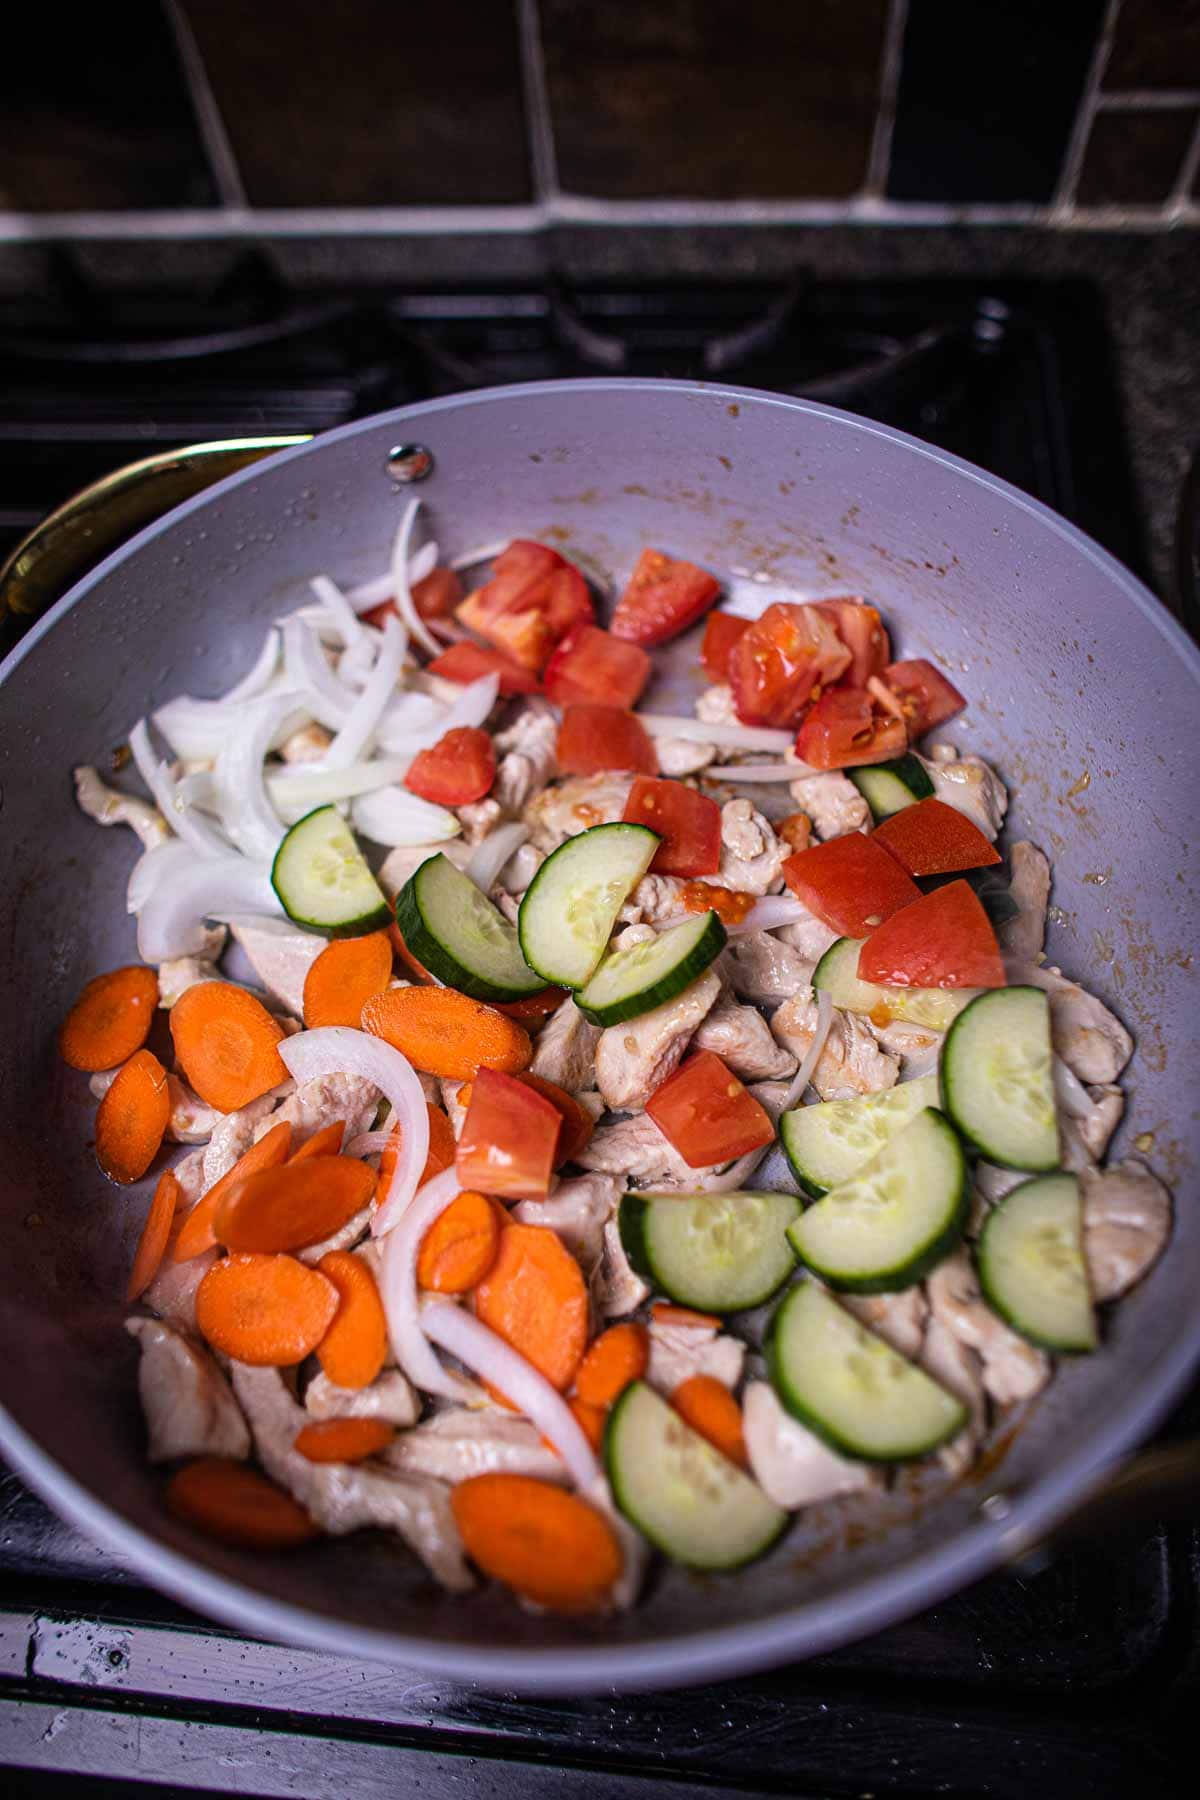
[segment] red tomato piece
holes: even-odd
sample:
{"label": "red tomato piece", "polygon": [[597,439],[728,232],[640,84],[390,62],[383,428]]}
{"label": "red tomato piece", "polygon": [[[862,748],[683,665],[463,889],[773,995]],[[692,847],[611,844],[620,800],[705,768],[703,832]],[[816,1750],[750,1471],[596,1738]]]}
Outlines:
{"label": "red tomato piece", "polygon": [[642,644],[657,645],[671,639],[695,622],[711,605],[719,593],[719,583],[710,573],[687,561],[674,559],[650,547],[644,548],[615,610],[610,628],[615,636]]}
{"label": "red tomato piece", "polygon": [[934,890],[892,916],[868,937],[859,954],[858,973],[861,980],[892,986],[918,986],[938,988],[998,988],[1007,984],[996,935],[979,899],[966,880],[957,880]]}
{"label": "red tomato piece", "polygon": [[493,1008],[522,1023],[528,1022],[539,1023],[556,1010],[568,996],[567,990],[553,986],[549,986],[518,1001],[505,1003],[491,1002]]}
{"label": "red tomato piece", "polygon": [[456,1154],[456,1172],[463,1189],[508,1198],[543,1197],[548,1193],[563,1119],[557,1107],[530,1086],[515,1077],[484,1067],[476,1074]]}
{"label": "red tomato piece", "polygon": [[719,870],[721,854],[721,812],[717,801],[674,780],[637,776],[630,791],[623,816],[625,821],[645,825],[659,834],[662,840],[651,865],[652,872],[686,877],[713,874]]}
{"label": "red tomato piece", "polygon": [[983,833],[960,812],[937,798],[930,797],[900,811],[883,821],[872,834],[910,875],[921,877],[999,864],[1002,858]]}
{"label": "red tomato piece", "polygon": [[869,677],[880,675],[889,661],[891,653],[890,639],[877,608],[860,599],[840,599],[814,603],[818,609],[830,617],[843,643],[851,653],[851,661],[844,678],[848,686],[864,688]]}
{"label": "red tomato piece", "polygon": [[915,740],[965,709],[967,700],[931,663],[923,659],[913,659],[889,664],[883,671],[882,679],[899,701],[903,710],[909,738]]}
{"label": "red tomato piece", "polygon": [[403,784],[419,797],[443,806],[459,806],[482,799],[489,791],[495,776],[495,756],[490,735],[479,727],[463,727],[450,730],[432,747],[421,751],[415,756]]}
{"label": "red tomato piece", "polygon": [[905,754],[907,738],[903,722],[879,707],[866,689],[836,687],[824,693],[811,708],[800,727],[796,740],[796,754],[814,769],[829,770],[890,760]]}
{"label": "red tomato piece", "polygon": [[843,643],[830,617],[811,604],[777,603],[768,607],[734,643],[728,657],[728,675],[738,716],[743,723],[785,728],[795,724],[820,689],[837,680],[851,664],[851,652]]}
{"label": "red tomato piece", "polygon": [[525,668],[540,673],[558,643],[576,623],[592,621],[594,614],[584,577],[557,552],[543,545],[516,539],[495,561],[493,578],[458,607],[456,617]]}
{"label": "red tomato piece", "polygon": [[795,854],[784,863],[782,872],[790,889],[815,916],[841,936],[863,938],[893,914],[921,898],[920,889],[900,865],[875,839],[853,831]]}
{"label": "red tomato piece", "polygon": [[465,685],[493,672],[500,675],[500,695],[507,697],[519,694],[535,694],[542,690],[536,676],[500,652],[480,646],[471,641],[452,644],[428,665],[428,672]]}
{"label": "red tomato piece", "polygon": [[646,1101],[646,1112],[689,1166],[699,1168],[731,1161],[774,1140],[774,1127],[766,1111],[715,1053],[704,1050],[688,1058]]}
{"label": "red tomato piece", "polygon": [[594,1129],[593,1117],[572,1094],[554,1082],[527,1071],[515,1077],[548,1100],[560,1114],[562,1126],[555,1152],[555,1167],[574,1159],[590,1140]]}
{"label": "red tomato piece", "polygon": [[[461,579],[457,572],[445,566],[437,566],[425,578],[411,587],[412,596],[417,613],[424,619],[439,619],[449,617],[464,598]],[[381,628],[388,614],[399,616],[395,600],[390,598],[361,615],[366,622]]]}
{"label": "red tomato piece", "polygon": [[657,775],[658,761],[652,740],[634,715],[619,708],[593,704],[577,704],[566,707],[557,738],[556,759],[562,774],[589,775],[612,770],[630,770]]}
{"label": "red tomato piece", "polygon": [[706,621],[701,656],[704,668],[713,682],[724,683],[728,681],[728,664],[730,651],[748,628],[750,621],[736,617],[719,609],[710,613]]}
{"label": "red tomato piece", "polygon": [[547,665],[542,679],[546,695],[558,705],[591,702],[632,709],[650,677],[652,665],[649,655],[636,645],[624,642],[592,624],[577,624],[557,646]]}

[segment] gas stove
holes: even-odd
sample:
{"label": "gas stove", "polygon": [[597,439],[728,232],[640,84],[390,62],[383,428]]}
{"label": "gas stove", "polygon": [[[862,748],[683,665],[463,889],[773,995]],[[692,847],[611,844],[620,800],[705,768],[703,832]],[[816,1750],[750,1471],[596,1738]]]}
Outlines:
{"label": "gas stove", "polygon": [[[406,1791],[666,1799],[706,1790],[739,1795],[1024,1796],[1052,1788],[1059,1798],[1191,1791],[1182,1750],[1183,1724],[1200,1693],[1200,1549],[1189,1529],[1144,1529],[1023,1573],[1000,1576],[866,1642],[769,1675],[669,1695],[528,1700],[318,1653],[280,1649],[213,1626],[145,1589],[131,1568],[63,1527],[13,1475],[0,1482],[0,1757],[9,1793],[44,1792],[48,1775],[79,1777],[79,1792],[206,1792],[323,1797]],[[99,475],[147,453],[220,438],[316,432],[370,412],[465,388],[570,375],[626,373],[734,381],[829,402],[892,424],[985,466],[1073,519],[1140,574],[1145,566],[1101,311],[1091,290],[1075,283],[897,281],[828,284],[802,272],[789,284],[487,286],[294,295],[252,254],[207,294],[111,294],[95,289],[65,252],[38,302],[0,301],[0,559],[44,513]],[[1200,1425],[1195,1396],[1173,1428]]]}

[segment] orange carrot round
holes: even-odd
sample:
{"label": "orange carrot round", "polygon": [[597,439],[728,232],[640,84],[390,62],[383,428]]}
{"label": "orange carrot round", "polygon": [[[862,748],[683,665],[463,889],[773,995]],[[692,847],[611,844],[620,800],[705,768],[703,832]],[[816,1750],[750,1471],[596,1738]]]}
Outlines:
{"label": "orange carrot round", "polygon": [[417,1069],[448,1079],[469,1080],[484,1066],[512,1074],[527,1067],[533,1053],[527,1031],[517,1022],[490,1007],[449,987],[415,987],[391,989],[367,1001],[362,1010],[361,1027],[399,1049]]}
{"label": "orange carrot round", "polygon": [[185,1465],[170,1478],[166,1490],[166,1507],[173,1516],[207,1536],[232,1546],[263,1550],[282,1549],[300,1545],[319,1535],[319,1528],[293,1498],[259,1472],[241,1463],[208,1457]]}
{"label": "orange carrot round", "polygon": [[291,1126],[287,1121],[280,1121],[251,1146],[226,1174],[199,1200],[185,1218],[175,1242],[172,1260],[177,1263],[188,1261],[214,1247],[217,1242],[213,1227],[217,1210],[230,1188],[244,1176],[285,1163],[290,1152]]}
{"label": "orange carrot round", "polygon": [[336,1156],[341,1152],[345,1131],[345,1122],[339,1120],[313,1134],[305,1143],[287,1159],[292,1163],[318,1156]]}
{"label": "orange carrot round", "polygon": [[156,972],[150,968],[132,964],[101,975],[86,984],[59,1031],[58,1045],[61,1058],[74,1068],[88,1072],[107,1070],[123,1063],[142,1047],[150,1030],[159,998]]}
{"label": "orange carrot round", "polygon": [[319,1420],[306,1425],[300,1430],[294,1442],[294,1449],[313,1463],[356,1463],[376,1454],[392,1442],[395,1436],[395,1428],[381,1419],[362,1417],[344,1417]]}
{"label": "orange carrot round", "polygon": [[[457,1147],[452,1126],[446,1114],[431,1103],[427,1102],[429,1125],[429,1147],[419,1186],[453,1165]],[[381,1200],[390,1184],[402,1143],[402,1132],[398,1123],[392,1130],[389,1140],[380,1156],[376,1193]]]}
{"label": "orange carrot round", "polygon": [[229,1186],[216,1209],[212,1227],[216,1240],[228,1249],[265,1254],[302,1249],[332,1236],[371,1203],[375,1192],[376,1172],[357,1158],[314,1157],[245,1175]]}
{"label": "orange carrot round", "polygon": [[742,1414],[736,1399],[727,1387],[710,1374],[695,1374],[679,1385],[671,1395],[671,1404],[691,1427],[731,1461],[743,1468],[749,1467],[743,1433]]}
{"label": "orange carrot round", "polygon": [[487,1274],[495,1261],[499,1247],[502,1225],[499,1210],[487,1197],[468,1190],[460,1194],[440,1215],[426,1233],[420,1247],[417,1265],[417,1281],[422,1288],[447,1294],[462,1294],[474,1288]]}
{"label": "orange carrot round", "polygon": [[125,1185],[134,1182],[146,1173],[160,1147],[170,1116],[170,1099],[165,1068],[151,1052],[141,1048],[122,1067],[100,1102],[95,1123],[95,1151],[100,1167],[109,1178]]}
{"label": "orange carrot round", "polygon": [[645,1327],[637,1323],[627,1322],[609,1327],[593,1341],[583,1358],[576,1376],[576,1392],[581,1401],[601,1409],[609,1407],[629,1383],[643,1377],[648,1363],[649,1341]]}
{"label": "orange carrot round", "polygon": [[389,1346],[386,1319],[375,1278],[363,1259],[349,1251],[329,1251],[321,1258],[317,1269],[333,1284],[338,1296],[338,1306],[332,1323],[317,1348],[317,1355],[326,1376],[334,1385],[348,1389],[361,1389],[373,1382],[384,1366]]}
{"label": "orange carrot round", "polygon": [[227,982],[205,981],[186,990],[170,1011],[170,1027],[178,1060],[193,1090],[208,1104],[223,1112],[236,1111],[288,1078],[276,1047],[285,1034],[263,1005],[244,989]]}
{"label": "orange carrot round", "polygon": [[548,1482],[521,1475],[487,1474],[461,1481],[451,1492],[451,1505],[465,1549],[482,1571],[527,1599],[552,1611],[574,1613],[593,1609],[602,1604],[622,1570],[623,1556],[611,1523],[586,1501]]}
{"label": "orange carrot round", "polygon": [[594,1127],[593,1118],[574,1096],[557,1084],[545,1078],[526,1071],[519,1075],[518,1079],[550,1101],[562,1115],[563,1123],[554,1157],[556,1167],[575,1158],[590,1140]]}
{"label": "orange carrot round", "polygon": [[576,1395],[571,1397],[567,1403],[570,1410],[583,1430],[593,1450],[599,1455],[602,1448],[606,1418],[606,1410],[602,1407],[586,1402]]}
{"label": "orange carrot round", "polygon": [[181,1195],[180,1184],[171,1170],[165,1170],[159,1178],[139,1240],[126,1290],[126,1303],[138,1300],[154,1279],[162,1262]]}
{"label": "orange carrot round", "polygon": [[316,958],[308,970],[303,987],[303,1019],[307,1029],[329,1026],[359,1027],[362,1008],[367,1001],[387,988],[393,969],[393,950],[387,931],[381,930],[361,937],[332,941]]}
{"label": "orange carrot round", "polygon": [[300,1362],[318,1346],[332,1322],[338,1307],[338,1291],[326,1277],[290,1256],[235,1253],[213,1264],[196,1291],[196,1321],[199,1331],[214,1348],[236,1360],[256,1366],[289,1366]]}
{"label": "orange carrot round", "polygon": [[476,1315],[531,1363],[561,1392],[569,1389],[586,1346],[589,1318],[588,1294],[580,1267],[551,1228],[511,1223],[502,1232],[497,1256],[488,1274],[475,1290]]}

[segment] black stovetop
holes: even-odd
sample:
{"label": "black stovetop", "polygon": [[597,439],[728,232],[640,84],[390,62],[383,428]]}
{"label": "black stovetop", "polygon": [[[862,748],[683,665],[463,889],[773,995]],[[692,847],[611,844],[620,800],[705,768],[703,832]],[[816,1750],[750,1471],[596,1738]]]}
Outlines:
{"label": "black stovetop", "polygon": [[[132,1571],[66,1529],[11,1475],[0,1487],[0,1758],[9,1792],[42,1791],[51,1772],[73,1772],[81,1792],[213,1791],[318,1797],[394,1793],[673,1798],[708,1788],[731,1794],[950,1796],[1170,1796],[1184,1791],[1183,1731],[1200,1693],[1195,1640],[1200,1564],[1194,1533],[1151,1529],[1064,1556],[1039,1572],[1000,1576],[864,1643],[766,1676],[661,1696],[534,1701],[247,1640],[203,1622],[143,1588]],[[1143,559],[1103,319],[1092,290],[1078,284],[907,282],[744,285],[500,288],[290,295],[250,256],[211,294],[105,296],[64,256],[53,294],[0,303],[0,557],[50,508],[99,474],[147,452],[220,437],[320,430],[369,412],[461,388],[563,375],[628,373],[708,378],[808,395],[889,422],[980,463],[1064,512],[1141,573]],[[1200,1424],[1195,1398],[1175,1427]]]}

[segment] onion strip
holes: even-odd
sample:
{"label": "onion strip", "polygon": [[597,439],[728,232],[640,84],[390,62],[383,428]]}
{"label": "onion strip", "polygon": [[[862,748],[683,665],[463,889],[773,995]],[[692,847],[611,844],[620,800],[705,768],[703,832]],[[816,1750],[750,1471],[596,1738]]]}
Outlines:
{"label": "onion strip", "polygon": [[529,839],[529,828],[518,820],[498,827],[476,847],[467,863],[464,872],[486,896],[510,858]]}
{"label": "onion strip", "polygon": [[360,796],[353,801],[351,808],[352,821],[356,829],[373,842],[393,847],[441,843],[455,837],[463,830],[459,819],[449,810],[426,801],[399,786],[388,786]]}
{"label": "onion strip", "polygon": [[782,894],[760,898],[740,923],[726,927],[727,935],[738,935],[757,930],[774,930],[786,925],[805,921],[812,917],[810,910],[797,898]]}
{"label": "onion strip", "polygon": [[407,633],[395,617],[389,616],[385,623],[377,660],[361,692],[355,700],[342,726],[322,760],[325,770],[348,767],[357,761],[374,735],[399,679],[407,644]]}
{"label": "onion strip", "polygon": [[338,680],[326,660],[318,638],[312,628],[301,619],[294,616],[284,622],[282,631],[285,667],[290,687],[302,691],[309,709],[321,725],[334,732],[341,731],[357,695]]}
{"label": "onion strip", "polygon": [[824,989],[816,991],[818,1017],[814,1036],[784,1097],[780,1112],[786,1112],[797,1104],[810,1082],[825,1046],[833,1021],[834,1011],[831,995]]}
{"label": "onion strip", "polygon": [[710,765],[698,772],[700,779],[711,782],[722,781],[735,783],[784,782],[806,777],[819,772],[800,762],[786,763],[767,763],[736,765]]}
{"label": "onion strip", "polygon": [[345,645],[349,647],[360,640],[364,628],[345,594],[331,578],[323,573],[310,578],[310,586],[319,603],[331,617]]}
{"label": "onion strip", "polygon": [[393,1355],[408,1379],[422,1391],[462,1401],[464,1382],[442,1366],[425,1333],[420,1312],[416,1270],[420,1245],[430,1227],[461,1191],[454,1168],[447,1169],[422,1186],[384,1242],[380,1272],[380,1289]]}
{"label": "onion strip", "polygon": [[182,800],[165,763],[155,758],[145,718],[139,720],[129,734],[129,745],[136,766],[169,828],[182,840],[203,856],[228,857],[232,847],[213,824],[199,818]]}
{"label": "onion strip", "polygon": [[[711,723],[691,717],[678,717],[649,713],[634,713],[637,719],[652,737],[676,738],[722,746],[735,750],[757,750],[784,753],[792,748],[795,734],[781,730],[737,724]],[[803,765],[797,765],[797,774],[809,773]]]}
{"label": "onion strip", "polygon": [[193,852],[186,863],[181,860],[164,868],[140,908],[137,937],[139,956],[150,965],[200,953],[205,947],[209,936],[204,922],[220,913],[278,916],[283,912],[270,880],[270,866],[235,856],[197,859]]}
{"label": "onion strip", "polygon": [[402,780],[411,765],[411,755],[398,755],[353,764],[343,769],[328,770],[311,764],[270,772],[266,778],[267,791],[281,815],[298,817],[311,808],[388,787]]}
{"label": "onion strip", "polygon": [[513,540],[507,537],[480,546],[476,546],[454,557],[448,566],[457,571],[492,562],[507,549]]}
{"label": "onion strip", "polygon": [[499,674],[492,673],[484,676],[464,687],[456,698],[437,720],[425,727],[405,731],[389,725],[386,714],[377,733],[381,746],[388,751],[415,751],[435,745],[449,730],[465,727],[478,727],[484,725],[494,706],[499,689]]}
{"label": "onion strip", "polygon": [[356,1158],[363,1158],[374,1155],[381,1155],[392,1141],[393,1134],[391,1130],[379,1130],[359,1134],[342,1147],[341,1154]]}
{"label": "onion strip", "polygon": [[439,654],[439,646],[417,611],[411,592],[409,570],[411,537],[422,502],[414,496],[406,508],[396,535],[392,554],[391,569],[393,581],[393,597],[399,618],[406,630],[432,656]]}
{"label": "onion strip", "polygon": [[307,716],[303,695],[283,693],[264,696],[247,703],[242,722],[219,753],[212,773],[220,819],[233,842],[247,856],[272,859],[286,829],[270,800],[264,782],[264,760],[277,734],[289,732]]}

